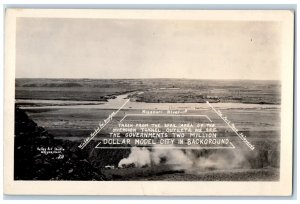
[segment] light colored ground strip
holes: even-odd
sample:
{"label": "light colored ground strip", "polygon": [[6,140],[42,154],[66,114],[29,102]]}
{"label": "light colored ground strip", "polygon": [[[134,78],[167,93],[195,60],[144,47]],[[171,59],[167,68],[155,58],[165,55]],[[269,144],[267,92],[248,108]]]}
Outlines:
{"label": "light colored ground strip", "polygon": [[[171,146],[167,146],[145,147],[145,148],[162,149],[235,149],[235,147],[230,141],[230,145],[232,146],[226,147],[181,147]],[[133,147],[98,147],[99,143],[100,144],[99,142],[95,148],[100,149],[130,149]]]}
{"label": "light colored ground strip", "polygon": [[205,117],[211,122],[213,121],[206,115],[180,115],[164,114],[125,114],[125,116],[121,119],[119,123],[120,123],[128,116],[168,116],[172,117],[174,116],[181,117],[179,116],[183,117],[181,116],[196,117]]}

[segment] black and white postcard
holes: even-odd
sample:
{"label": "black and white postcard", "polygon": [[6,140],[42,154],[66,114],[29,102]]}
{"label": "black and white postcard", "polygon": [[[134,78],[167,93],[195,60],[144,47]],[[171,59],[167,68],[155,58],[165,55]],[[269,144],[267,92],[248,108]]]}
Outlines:
{"label": "black and white postcard", "polygon": [[134,195],[290,195],[292,191],[293,103],[293,58],[294,12],[286,10],[227,11],[217,10],[116,10],[8,9],[6,13],[5,42],[5,168],[5,194]]}

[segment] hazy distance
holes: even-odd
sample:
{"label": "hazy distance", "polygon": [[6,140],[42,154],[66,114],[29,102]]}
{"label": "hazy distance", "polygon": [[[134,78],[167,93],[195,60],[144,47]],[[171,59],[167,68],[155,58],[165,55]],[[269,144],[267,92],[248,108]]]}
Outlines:
{"label": "hazy distance", "polygon": [[280,25],[274,22],[244,21],[204,21],[170,20],[133,20],[91,19],[29,18],[17,18],[16,66],[16,78],[181,78],[204,79],[250,79],[279,80],[281,75],[280,70],[281,63],[280,56]]}

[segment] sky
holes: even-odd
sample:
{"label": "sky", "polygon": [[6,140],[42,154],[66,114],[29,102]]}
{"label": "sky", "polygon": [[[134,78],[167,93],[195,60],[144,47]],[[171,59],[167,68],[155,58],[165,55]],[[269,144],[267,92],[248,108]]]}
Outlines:
{"label": "sky", "polygon": [[274,22],[258,21],[211,21],[189,20],[178,20],[92,19],[36,18],[17,18],[16,48],[16,78],[180,78],[203,79],[244,79],[279,80],[281,75],[280,40],[280,24]]}

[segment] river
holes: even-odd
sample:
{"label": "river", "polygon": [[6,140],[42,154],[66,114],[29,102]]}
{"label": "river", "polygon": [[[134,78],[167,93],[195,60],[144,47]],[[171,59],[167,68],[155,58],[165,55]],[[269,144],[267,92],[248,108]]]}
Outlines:
{"label": "river", "polygon": [[[128,99],[128,94],[125,95],[119,95],[114,99],[110,99],[106,102],[100,101],[79,101],[57,100],[45,100],[17,99],[16,102],[17,104],[21,103],[21,109],[61,109],[65,108],[82,109],[119,109]],[[140,109],[151,110],[179,110],[183,109],[192,110],[206,110],[210,108],[206,103],[147,103],[143,102],[129,101],[122,109],[142,110]],[[220,109],[280,109],[280,105],[268,104],[256,104],[234,103],[211,103],[215,108]],[[39,106],[34,105],[39,103]],[[29,105],[23,105],[27,103]]]}

